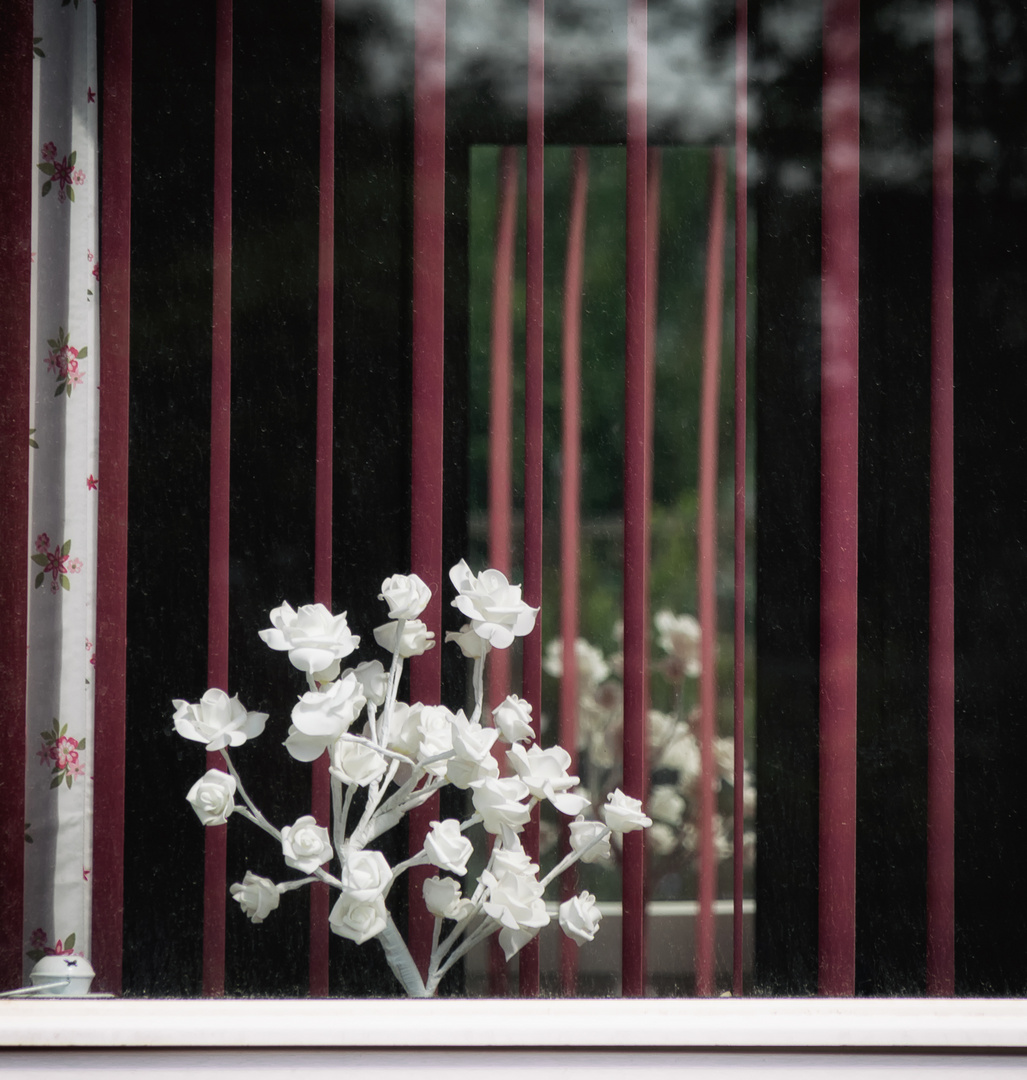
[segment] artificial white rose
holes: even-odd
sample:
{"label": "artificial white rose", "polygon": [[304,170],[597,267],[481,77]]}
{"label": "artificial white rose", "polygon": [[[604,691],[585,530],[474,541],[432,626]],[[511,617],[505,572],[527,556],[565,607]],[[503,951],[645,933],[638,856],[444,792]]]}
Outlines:
{"label": "artificial white rose", "polygon": [[193,704],[177,698],[172,703],[176,710],[173,718],[176,731],[185,738],[206,744],[208,751],[215,751],[230,746],[237,746],[262,733],[269,714],[258,712],[250,712],[240,703],[237,695],[230,698],[223,690],[212,688],[207,690],[198,703]]}
{"label": "artificial white rose", "polygon": [[336,934],[360,944],[378,935],[386,928],[388,916],[384,901],[380,895],[370,901],[360,901],[343,893],[337,900],[329,916],[329,928]]}
{"label": "artificial white rose", "polygon": [[268,879],[247,870],[242,883],[233,884],[230,888],[230,894],[240,905],[242,912],[255,924],[261,923],[280,903],[281,892],[277,885]]}
{"label": "artificial white rose", "polygon": [[[454,714],[444,706],[421,706],[418,729],[421,736],[416,755],[419,763],[438,755],[451,753],[453,749],[453,738]],[[446,759],[427,766],[428,771],[440,777],[446,773],[447,765]]]}
{"label": "artificial white rose", "polygon": [[488,778],[472,782],[470,786],[472,793],[472,802],[476,812],[482,816],[484,829],[494,834],[502,833],[504,826],[518,832],[530,818],[530,808],[522,801],[529,797],[528,787],[517,777],[496,779]]}
{"label": "artificial white rose", "polygon": [[464,559],[450,570],[451,581],[459,594],[452,603],[466,617],[470,619],[473,631],[495,648],[508,648],[516,637],[528,635],[534,627],[539,609],[531,607],[522,600],[520,586],[510,585],[504,574],[494,569],[487,569],[477,576],[472,574]]}
{"label": "artificial white rose", "polygon": [[421,578],[415,574],[406,575],[395,574],[382,582],[382,591],[377,598],[385,600],[389,606],[389,617],[396,620],[400,619],[409,620],[416,619],[426,608],[431,598],[431,591]]}
{"label": "artificial white rose", "polygon": [[655,785],[650,790],[647,808],[648,812],[652,817],[675,826],[682,822],[686,807],[686,801],[672,785]]}
{"label": "artificial white rose", "polygon": [[508,743],[513,743],[533,740],[534,734],[531,723],[532,706],[529,702],[515,695],[509,695],[492,713],[494,723],[502,739]]}
{"label": "artificial white rose", "polygon": [[421,655],[434,647],[434,632],[428,630],[426,626],[420,619],[406,620],[402,625],[402,634],[398,635],[400,624],[396,622],[390,622],[375,628],[373,634],[376,641],[382,648],[391,653],[397,652],[397,637],[399,641],[398,652],[401,657],[408,658]]}
{"label": "artificial white rose", "polygon": [[641,800],[626,795],[619,788],[608,795],[607,804],[602,807],[603,818],[611,830],[616,833],[622,833],[634,831],[651,826],[653,821],[643,811]]}
{"label": "artificial white rose", "polygon": [[[420,731],[421,713],[425,706],[418,702],[411,705],[396,700],[388,713],[388,731],[385,736],[387,748],[395,752],[402,753],[412,758],[416,757],[422,736]],[[380,720],[384,721],[385,713]]]}
{"label": "artificial white rose", "polygon": [[589,805],[589,799],[573,794],[568,790],[578,784],[578,778],[565,772],[571,761],[568,751],[558,746],[543,750],[535,744],[527,750],[519,744],[513,744],[507,754],[507,760],[534,796],[539,799],[546,798],[562,813],[573,815],[580,813]]}
{"label": "artificial white rose", "polygon": [[320,866],[330,860],[333,854],[327,829],[316,824],[316,819],[309,814],[297,819],[295,823],[282,829],[282,849],[286,864],[306,874],[311,874]]}
{"label": "artificial white rose", "polygon": [[353,672],[348,672],[344,677],[328,685],[324,691],[309,691],[302,695],[292,711],[290,734],[285,744],[288,751],[298,761],[314,761],[344,733],[347,732],[366,703],[360,683]]}
{"label": "artificial white rose", "polygon": [[331,746],[331,756],[330,773],[345,784],[364,787],[383,776],[387,769],[386,760],[375,748],[369,745],[340,739]]}
{"label": "artificial white rose", "polygon": [[358,901],[371,901],[376,897],[381,896],[392,880],[392,871],[383,854],[378,851],[360,850],[346,853],[341,879],[344,894]]}
{"label": "artificial white rose", "polygon": [[524,929],[538,929],[548,924],[550,920],[542,897],[544,889],[533,875],[508,873],[499,878],[486,869],[479,878],[487,891],[482,907],[486,913],[511,930]]}
{"label": "artificial white rose", "polygon": [[431,822],[431,829],[424,841],[424,849],[431,863],[439,868],[462,876],[466,874],[467,868],[466,863],[473,853],[473,846],[469,839],[461,832],[460,823],[456,818]]}
{"label": "artificial white rose", "polygon": [[559,910],[559,923],[565,934],[579,945],[594,939],[602,915],[596,904],[595,896],[587,891],[583,892],[561,904]]}
{"label": "artificial white rose", "polygon": [[488,648],[488,643],[473,631],[472,624],[468,623],[463,625],[459,632],[447,631],[445,639],[446,643],[455,642],[465,657],[469,659],[476,659],[481,657]]}
{"label": "artificial white rose", "polygon": [[490,777],[499,778],[499,764],[492,755],[492,747],[498,737],[498,732],[493,729],[484,729],[480,724],[468,722],[461,711],[452,725],[451,738],[454,755],[446,763],[446,779],[461,790],[466,790],[472,781]]}
{"label": "artificial white rose", "polygon": [[377,660],[361,662],[353,669],[353,673],[360,684],[361,690],[367,701],[378,707],[384,703],[387,691],[388,676],[381,662]]}
{"label": "artificial white rose", "polygon": [[507,962],[527,944],[537,936],[540,928],[520,928],[513,930],[503,926],[497,936],[498,942],[503,950],[505,959]]}
{"label": "artificial white rose", "polygon": [[210,769],[193,785],[186,797],[204,826],[224,824],[234,809],[234,800],[237,788],[236,780],[226,772],[216,769]]}
{"label": "artificial white rose", "polygon": [[580,862],[591,863],[610,858],[611,850],[609,838],[610,834],[609,828],[599,821],[587,820],[582,816],[578,816],[569,826],[570,834],[570,844],[573,852],[577,854],[583,853]]}
{"label": "artificial white rose", "polygon": [[425,903],[430,913],[439,918],[454,918],[461,910],[461,891],[459,882],[450,877],[443,878],[437,876],[425,879],[423,886],[423,895]]}
{"label": "artificial white rose", "polygon": [[270,614],[272,628],[260,631],[259,636],[272,649],[289,652],[289,661],[298,669],[312,675],[326,671],[338,660],[346,657],[358,647],[360,639],[349,631],[345,612],[335,617],[323,604],[303,605],[295,612],[286,601],[281,606],[272,610]]}

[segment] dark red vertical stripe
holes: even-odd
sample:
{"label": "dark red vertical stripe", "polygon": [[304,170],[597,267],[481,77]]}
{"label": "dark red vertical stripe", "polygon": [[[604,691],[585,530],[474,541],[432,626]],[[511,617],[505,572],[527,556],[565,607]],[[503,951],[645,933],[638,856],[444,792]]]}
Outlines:
{"label": "dark red vertical stripe", "polygon": [[[415,92],[414,115],[412,457],[411,567],[433,591],[433,598],[422,618],[441,642],[441,594],[444,578],[442,563],[443,432],[444,351],[446,0],[415,0]],[[408,938],[413,957],[425,975],[430,954],[433,921],[423,902],[422,885],[431,868],[417,867],[410,870],[410,904]],[[434,704],[440,700],[441,680],[440,647],[411,662],[411,700]],[[420,851],[431,820],[439,815],[437,797],[409,814],[410,851]]]}
{"label": "dark red vertical stripe", "polygon": [[4,887],[0,902],[0,989],[20,987],[22,975],[26,735],[25,711],[27,627],[29,425],[30,419],[31,205],[34,164],[32,141],[32,66],[33,6],[30,0],[20,0],[7,6],[0,43],[0,89],[4,105],[0,112],[0,254],[5,286],[0,295],[0,339],[6,344],[5,385],[0,401],[0,481],[4,495],[4,513],[0,518],[0,544],[7,555],[0,563],[0,603],[5,614],[5,634],[0,650],[0,761],[4,762],[0,791],[0,863],[4,868]]}
{"label": "dark red vertical stripe", "polygon": [[937,0],[935,8],[935,66],[933,163],[932,354],[930,521],[928,759],[927,979],[929,994],[950,996],[955,993],[954,888],[955,647],[954,642],[954,484],[953,205],[953,0]]}
{"label": "dark red vertical stripe", "polygon": [[[334,354],[334,228],[335,0],[322,0],[320,76],[320,114],[318,343],[315,504],[314,599],[332,609],[333,416]],[[329,895],[327,884],[316,883],[311,886],[309,979],[311,996],[327,996],[329,991],[328,936]],[[330,778],[322,759],[312,769],[312,813],[318,822],[327,825],[331,814]]]}
{"label": "dark red vertical stripe", "polygon": [[[579,622],[580,477],[581,467],[581,392],[580,355],[586,209],[588,185],[588,150],[577,147],[574,157],[564,281],[562,337],[562,436],[560,594],[560,620],[562,644],[562,676],[560,685],[559,742],[571,756],[570,773],[576,773],[578,757],[578,672],[575,651]],[[561,987],[565,995],[573,995],[576,990],[578,947],[567,935],[561,935],[560,944]],[[577,892],[577,877],[573,868],[562,875],[562,899],[567,900]],[[569,850],[569,833],[562,837],[564,853]]]}
{"label": "dark red vertical stripe", "polygon": [[734,367],[734,618],[733,681],[734,784],[733,799],[733,967],[732,994],[737,997],[743,994],[744,920],[743,911],[744,889],[745,650],[746,576],[746,470],[747,260],[748,14],[747,0],[736,0],[735,122]]}
{"label": "dark red vertical stripe", "polygon": [[[544,0],[528,0],[528,80],[526,290],[524,545],[524,600],[534,608],[542,605],[543,360],[544,122],[544,21],[545,15]],[[532,704],[536,738],[540,735],[542,654],[540,622],[523,643],[523,696]],[[537,938],[521,950],[519,966],[521,996],[537,996],[539,988],[539,958]],[[524,830],[524,848],[531,857],[537,857],[539,846],[539,811],[537,806]]]}
{"label": "dark red vertical stripe", "polygon": [[[514,267],[514,251],[517,217],[518,179],[517,149],[505,146],[500,152],[499,175],[499,202],[493,275],[490,382],[489,481],[488,505],[489,521],[489,565],[508,575],[511,571],[511,531],[512,497],[511,463],[512,385],[512,313],[511,302]],[[493,650],[488,659],[488,689],[490,710],[496,708],[510,692],[510,650]]]}
{"label": "dark red vertical stripe", "polygon": [[696,994],[708,997],[716,992],[714,957],[715,934],[714,909],[717,880],[717,858],[714,846],[713,821],[715,806],[713,745],[716,726],[717,693],[715,664],[717,631],[716,585],[717,553],[717,485],[719,424],[718,420],[721,357],[725,215],[725,151],[718,147],[712,152],[710,178],[710,203],[704,296],[703,363],[700,427],[698,512],[698,617],[702,629],[701,652],[699,745],[701,753],[698,912],[696,931]]}
{"label": "dark red vertical stripe", "polygon": [[819,990],[824,995],[852,995],[855,988],[856,737],[857,609],[859,160],[859,0],[828,0],[824,12],[822,279],[820,701]]}
{"label": "dark red vertical stripe", "polygon": [[[228,691],[230,443],[231,374],[232,155],[233,16],[232,0],[218,0],[216,9],[213,228],[213,298],[209,578],[208,585],[208,685]],[[203,987],[206,996],[221,996],[225,989],[226,869],[226,828],[210,828],[205,831],[205,865]],[[220,753],[207,753],[207,768],[224,768]]]}
{"label": "dark red vertical stripe", "polygon": [[[647,788],[645,717],[648,662],[648,573],[649,565],[647,505],[649,457],[647,407],[648,361],[646,345],[647,207],[647,0],[629,0],[627,58],[626,333],[624,497],[624,676],[623,791],[631,797],[645,799]],[[642,996],[645,991],[644,902],[644,835],[640,830],[624,835],[622,870],[623,928],[622,951],[622,988],[624,996]]]}
{"label": "dark red vertical stripe", "polygon": [[108,0],[104,24],[102,161],[100,354],[103,367],[103,384],[100,396],[99,433],[98,545],[94,775],[94,818],[93,889],[92,962],[97,973],[97,990],[119,994],[122,983],[122,957],[125,790],[129,409],[130,340],[132,0]]}

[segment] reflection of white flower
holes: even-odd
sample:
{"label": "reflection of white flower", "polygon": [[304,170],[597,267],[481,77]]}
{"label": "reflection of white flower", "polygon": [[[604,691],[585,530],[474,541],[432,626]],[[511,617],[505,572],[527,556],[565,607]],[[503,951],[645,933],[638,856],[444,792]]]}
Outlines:
{"label": "reflection of white flower", "polygon": [[378,851],[360,850],[351,852],[346,855],[341,877],[343,892],[357,901],[370,902],[382,894],[392,880],[392,871],[383,854]]}
{"label": "reflection of white flower", "polygon": [[534,737],[531,721],[532,706],[529,702],[515,695],[509,695],[492,713],[494,722],[502,739],[509,743],[529,741]]}
{"label": "reflection of white flower", "polygon": [[648,801],[647,811],[655,818],[672,825],[681,825],[686,807],[685,799],[671,785],[656,785],[651,788]]}
{"label": "reflection of white flower", "polygon": [[[579,681],[579,688],[583,691],[591,690],[609,678],[610,669],[603,657],[602,652],[583,638],[576,638],[574,645],[574,653]],[[543,667],[547,673],[556,678],[563,678],[563,640],[558,638],[550,641],[547,645]]]}
{"label": "reflection of white flower", "polygon": [[335,617],[323,604],[303,605],[295,612],[286,601],[281,606],[272,610],[270,614],[272,628],[260,631],[259,636],[270,648],[281,651],[288,650],[290,662],[298,669],[312,675],[326,671],[337,661],[347,656],[357,648],[360,639],[349,631],[345,612]]}
{"label": "reflection of white flower", "polygon": [[312,815],[301,816],[292,826],[285,827],[281,830],[282,842],[282,849],[286,864],[306,874],[311,874],[321,865],[332,858],[332,850],[327,829],[316,824],[316,820]]}
{"label": "reflection of white flower", "polygon": [[656,821],[649,830],[647,836],[648,849],[658,856],[667,856],[678,846],[678,834],[668,825],[661,821]]}
{"label": "reflection of white flower", "polygon": [[579,945],[593,940],[602,917],[593,894],[585,891],[561,904],[559,910],[559,923],[565,934]]}
{"label": "reflection of white flower", "polygon": [[608,803],[601,808],[604,820],[611,830],[618,833],[630,832],[651,826],[653,821],[643,812],[641,800],[626,795],[619,788],[608,795]]}
{"label": "reflection of white flower", "polygon": [[329,916],[329,928],[336,934],[360,944],[378,935],[386,928],[388,915],[384,901],[380,895],[371,901],[360,901],[344,894],[338,898]]}
{"label": "reflection of white flower", "polygon": [[226,772],[216,769],[211,769],[193,785],[186,797],[204,826],[224,824],[234,809],[234,801],[237,785],[235,779]]}
{"label": "reflection of white flower", "polygon": [[566,771],[571,761],[569,753],[558,745],[545,750],[535,745],[526,750],[519,744],[513,744],[507,754],[507,760],[534,797],[539,799],[546,798],[561,812],[570,815],[579,814],[588,804],[588,799],[572,793],[568,790],[578,784],[578,777],[570,775]]}
{"label": "reflection of white flower", "polygon": [[[434,635],[421,620],[413,619],[403,622],[398,649],[399,655],[404,658],[420,656],[435,646]],[[389,622],[374,629],[373,634],[376,641],[382,648],[389,652],[397,652],[397,637],[400,624],[396,622]]]}
{"label": "reflection of white flower", "polygon": [[213,688],[207,690],[198,703],[192,704],[180,699],[172,700],[176,711],[173,718],[176,731],[185,738],[206,743],[208,751],[215,751],[230,746],[237,746],[258,735],[263,731],[268,714],[259,712],[248,712],[235,695],[231,698],[222,690]]}
{"label": "reflection of white flower", "polygon": [[582,862],[591,863],[610,858],[611,852],[608,827],[599,821],[587,820],[580,815],[569,825],[571,849],[575,853],[588,852],[580,857]]}
{"label": "reflection of white flower", "polygon": [[431,863],[441,869],[463,876],[467,871],[466,861],[473,853],[473,845],[461,831],[458,819],[452,818],[440,822],[436,821],[431,822],[431,829],[425,839],[424,849]]}
{"label": "reflection of white flower", "polygon": [[379,599],[383,599],[389,604],[389,618],[394,619],[415,620],[426,608],[431,598],[431,591],[421,578],[415,574],[406,575],[395,574],[382,582],[382,591],[379,595]]}
{"label": "reflection of white flower", "polygon": [[530,818],[530,808],[520,801],[529,797],[528,787],[519,779],[512,777],[499,779],[489,778],[471,782],[472,802],[477,813],[482,816],[484,828],[494,834],[500,834],[505,826],[518,832]]}
{"label": "reflection of white flower", "polygon": [[454,918],[461,910],[461,890],[460,885],[455,878],[434,876],[425,880],[423,884],[423,895],[427,908],[432,915],[441,918]]}
{"label": "reflection of white flower", "polygon": [[472,574],[464,559],[450,570],[450,578],[459,595],[452,603],[466,617],[470,619],[473,631],[495,648],[508,648],[516,637],[528,635],[534,627],[538,609],[529,607],[521,598],[521,588],[510,584],[504,574],[497,570],[487,569],[477,576]]}
{"label": "reflection of white flower", "polygon": [[230,894],[240,905],[242,912],[255,924],[261,923],[271,911],[275,910],[279,905],[281,893],[277,885],[268,879],[254,874],[247,869],[242,883],[231,884]]}
{"label": "reflection of white flower", "polygon": [[445,639],[446,643],[455,642],[459,647],[466,658],[473,659],[481,657],[488,648],[488,643],[475,633],[470,623],[466,623],[459,632],[447,631]]}
{"label": "reflection of white flower", "polygon": [[385,759],[374,747],[367,744],[339,739],[331,748],[331,757],[330,772],[345,784],[365,787],[382,776],[388,768]]}
{"label": "reflection of white flower", "polygon": [[701,673],[701,628],[699,622],[691,615],[675,615],[669,611],[663,610],[655,615],[654,619],[660,647],[673,658],[682,674],[696,679]]}

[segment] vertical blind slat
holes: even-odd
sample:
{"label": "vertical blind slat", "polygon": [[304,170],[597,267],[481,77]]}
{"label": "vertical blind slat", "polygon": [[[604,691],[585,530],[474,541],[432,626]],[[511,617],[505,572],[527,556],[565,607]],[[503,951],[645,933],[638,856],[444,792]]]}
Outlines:
{"label": "vertical blind slat", "polygon": [[[322,0],[321,23],[319,167],[318,342],[316,425],[314,601],[332,609],[333,418],[334,344],[334,189],[335,3],[331,0]],[[329,963],[328,940],[329,890],[325,883],[312,883],[310,897],[310,929],[309,988],[312,996],[327,996],[329,989]],[[331,795],[329,774],[320,761],[312,769],[311,812],[318,822],[328,823],[331,811]]]}
{"label": "vertical blind slat", "polygon": [[[228,691],[230,459],[231,361],[232,168],[233,0],[218,0],[216,13],[213,226],[213,294],[209,569],[208,588],[208,686]],[[221,996],[224,992],[227,876],[225,828],[205,829],[203,987],[205,996]],[[207,753],[207,769],[225,768],[220,753]]]}
{"label": "vertical blind slat", "polygon": [[[524,600],[534,608],[542,605],[543,376],[544,154],[544,0],[530,0],[528,11],[528,83],[526,281],[524,524]],[[522,669],[523,695],[532,705],[536,740],[540,736],[542,653],[540,621],[524,640]],[[521,950],[519,963],[520,995],[537,996],[539,988],[539,957],[537,937]],[[524,831],[523,842],[527,854],[537,861],[539,846],[539,809],[537,805]]]}
{"label": "vertical blind slat", "polygon": [[[647,366],[646,334],[647,206],[647,0],[630,0],[628,10],[627,83],[626,316],[624,495],[624,673],[623,790],[628,796],[645,801],[647,790],[645,711],[647,690],[648,582],[648,527],[646,505],[649,448],[646,444]],[[622,869],[622,991],[625,996],[642,996],[645,991],[644,905],[644,840],[642,830],[624,835]]]}
{"label": "vertical blind slat", "polygon": [[[441,592],[444,579],[442,563],[445,215],[445,128],[446,0],[417,0],[415,7],[415,63],[413,229],[413,306],[411,567],[433,591],[432,599],[422,618],[441,644]],[[430,868],[416,866],[408,872],[410,899],[408,939],[413,957],[424,974],[427,969],[434,921],[424,904],[421,890]],[[427,703],[440,701],[441,681],[440,646],[410,662],[410,699]],[[439,815],[437,795],[408,815],[411,855],[421,850],[431,820]]]}
{"label": "vertical blind slat", "polygon": [[5,104],[0,113],[0,144],[4,149],[0,164],[0,257],[4,262],[6,287],[0,301],[0,331],[10,359],[5,366],[5,387],[0,399],[0,480],[3,484],[5,512],[0,518],[0,536],[6,556],[0,569],[0,598],[8,625],[0,651],[0,755],[7,780],[0,787],[0,863],[5,869],[4,891],[0,904],[0,989],[20,987],[22,974],[26,736],[27,560],[10,555],[27,549],[30,398],[30,366],[32,147],[33,8],[31,0],[20,0],[7,10],[0,48],[0,86]]}
{"label": "vertical blind slat", "polygon": [[[561,529],[560,579],[560,622],[562,646],[562,674],[560,686],[560,743],[572,757],[568,772],[576,775],[578,764],[578,669],[575,650],[579,621],[579,578],[581,443],[581,319],[588,178],[588,150],[580,147],[574,150],[563,296],[562,346]],[[565,996],[576,992],[578,945],[566,934],[560,936],[560,964],[561,986]],[[561,877],[561,897],[565,901],[577,893],[577,876],[573,866]],[[562,834],[563,854],[569,852],[569,834],[565,829]]]}
{"label": "vertical blind slat", "polygon": [[104,375],[99,407],[99,474],[104,481],[99,489],[96,652],[103,658],[96,668],[94,783],[94,820],[92,962],[97,974],[97,990],[119,994],[122,987],[122,953],[124,861],[127,620],[131,202],[132,0],[108,0],[104,25],[103,60],[103,137],[101,229],[103,273],[100,288],[100,351]]}
{"label": "vertical blind slat", "polygon": [[710,172],[710,202],[704,299],[698,507],[698,615],[701,628],[700,719],[699,741],[701,754],[698,901],[696,936],[696,994],[709,997],[716,992],[714,947],[715,941],[714,907],[717,881],[717,858],[714,845],[714,743],[717,697],[715,661],[716,620],[718,417],[722,328],[726,164],[724,150],[718,147],[712,152]]}
{"label": "vertical blind slat", "polygon": [[825,995],[853,995],[855,987],[856,660],[857,656],[858,441],[859,96],[859,0],[832,0],[824,8],[822,255],[820,714],[819,989]]}
{"label": "vertical blind slat", "polygon": [[935,67],[933,169],[932,336],[929,618],[928,762],[927,983],[930,995],[955,994],[954,840],[955,697],[954,594],[954,509],[953,172],[953,0],[937,0],[935,11]]}
{"label": "vertical blind slat", "polygon": [[737,997],[743,994],[744,923],[743,918],[744,882],[745,687],[746,535],[746,428],[747,298],[747,155],[748,13],[747,0],[738,0],[736,12],[735,152],[734,343],[734,569],[733,686],[734,781],[733,794],[733,898],[732,913],[733,965],[732,994]]}

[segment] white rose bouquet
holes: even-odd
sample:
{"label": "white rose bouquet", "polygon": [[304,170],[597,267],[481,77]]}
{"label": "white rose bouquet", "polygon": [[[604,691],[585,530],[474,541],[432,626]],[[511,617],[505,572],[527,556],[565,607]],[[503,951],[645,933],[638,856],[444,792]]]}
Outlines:
{"label": "white rose bouquet", "polygon": [[[331,931],[360,944],[377,938],[396,977],[410,997],[434,996],[444,975],[470,950],[496,932],[508,960],[550,921],[543,896],[547,886],[575,862],[609,858],[611,834],[651,826],[640,802],[614,791],[601,821],[583,817],[590,801],[575,791],[579,779],[567,773],[570,757],[563,748],[532,746],[531,704],[512,695],[488,717],[483,717],[483,670],[488,653],[532,632],[538,614],[498,570],[486,570],[476,577],[463,559],[449,574],[458,596],[452,603],[468,621],[459,632],[446,635],[473,663],[474,706],[470,716],[441,705],[399,702],[397,696],[404,660],[435,647],[434,636],[418,618],[430,601],[430,590],[418,576],[396,574],[385,580],[379,598],[389,605],[389,621],[373,630],[375,642],[392,654],[388,671],[376,660],[342,671],[340,662],[357,649],[360,639],[351,633],[344,613],[335,617],[321,605],[275,608],[261,637],[272,649],[287,651],[292,665],[307,674],[307,688],[293,709],[285,748],[294,759],[330,770],[333,821],[319,824],[311,814],[279,829],[269,822],[248,795],[228,751],[263,732],[267,714],[251,712],[221,690],[208,690],[198,704],[175,700],[175,725],[180,734],[221,752],[227,771],[209,770],[186,795],[203,825],[222,826],[233,814],[256,825],[275,838],[286,865],[303,876],[277,882],[250,872],[229,891],[252,922],[259,923],[278,908],[281,895],[319,879],[339,892],[328,921]],[[443,873],[425,880],[421,901],[436,920],[427,975],[419,971],[389,912],[388,895],[405,870],[427,864]],[[468,793],[470,816],[433,821],[420,851],[392,867],[373,843],[448,784]],[[540,800],[574,820],[570,852],[544,877],[521,846],[520,834]],[[583,893],[560,908],[560,927],[579,944],[593,939],[600,917],[591,894]],[[464,888],[475,834],[484,848],[494,837],[480,879]],[[364,792],[358,821],[351,810],[356,792]]]}

